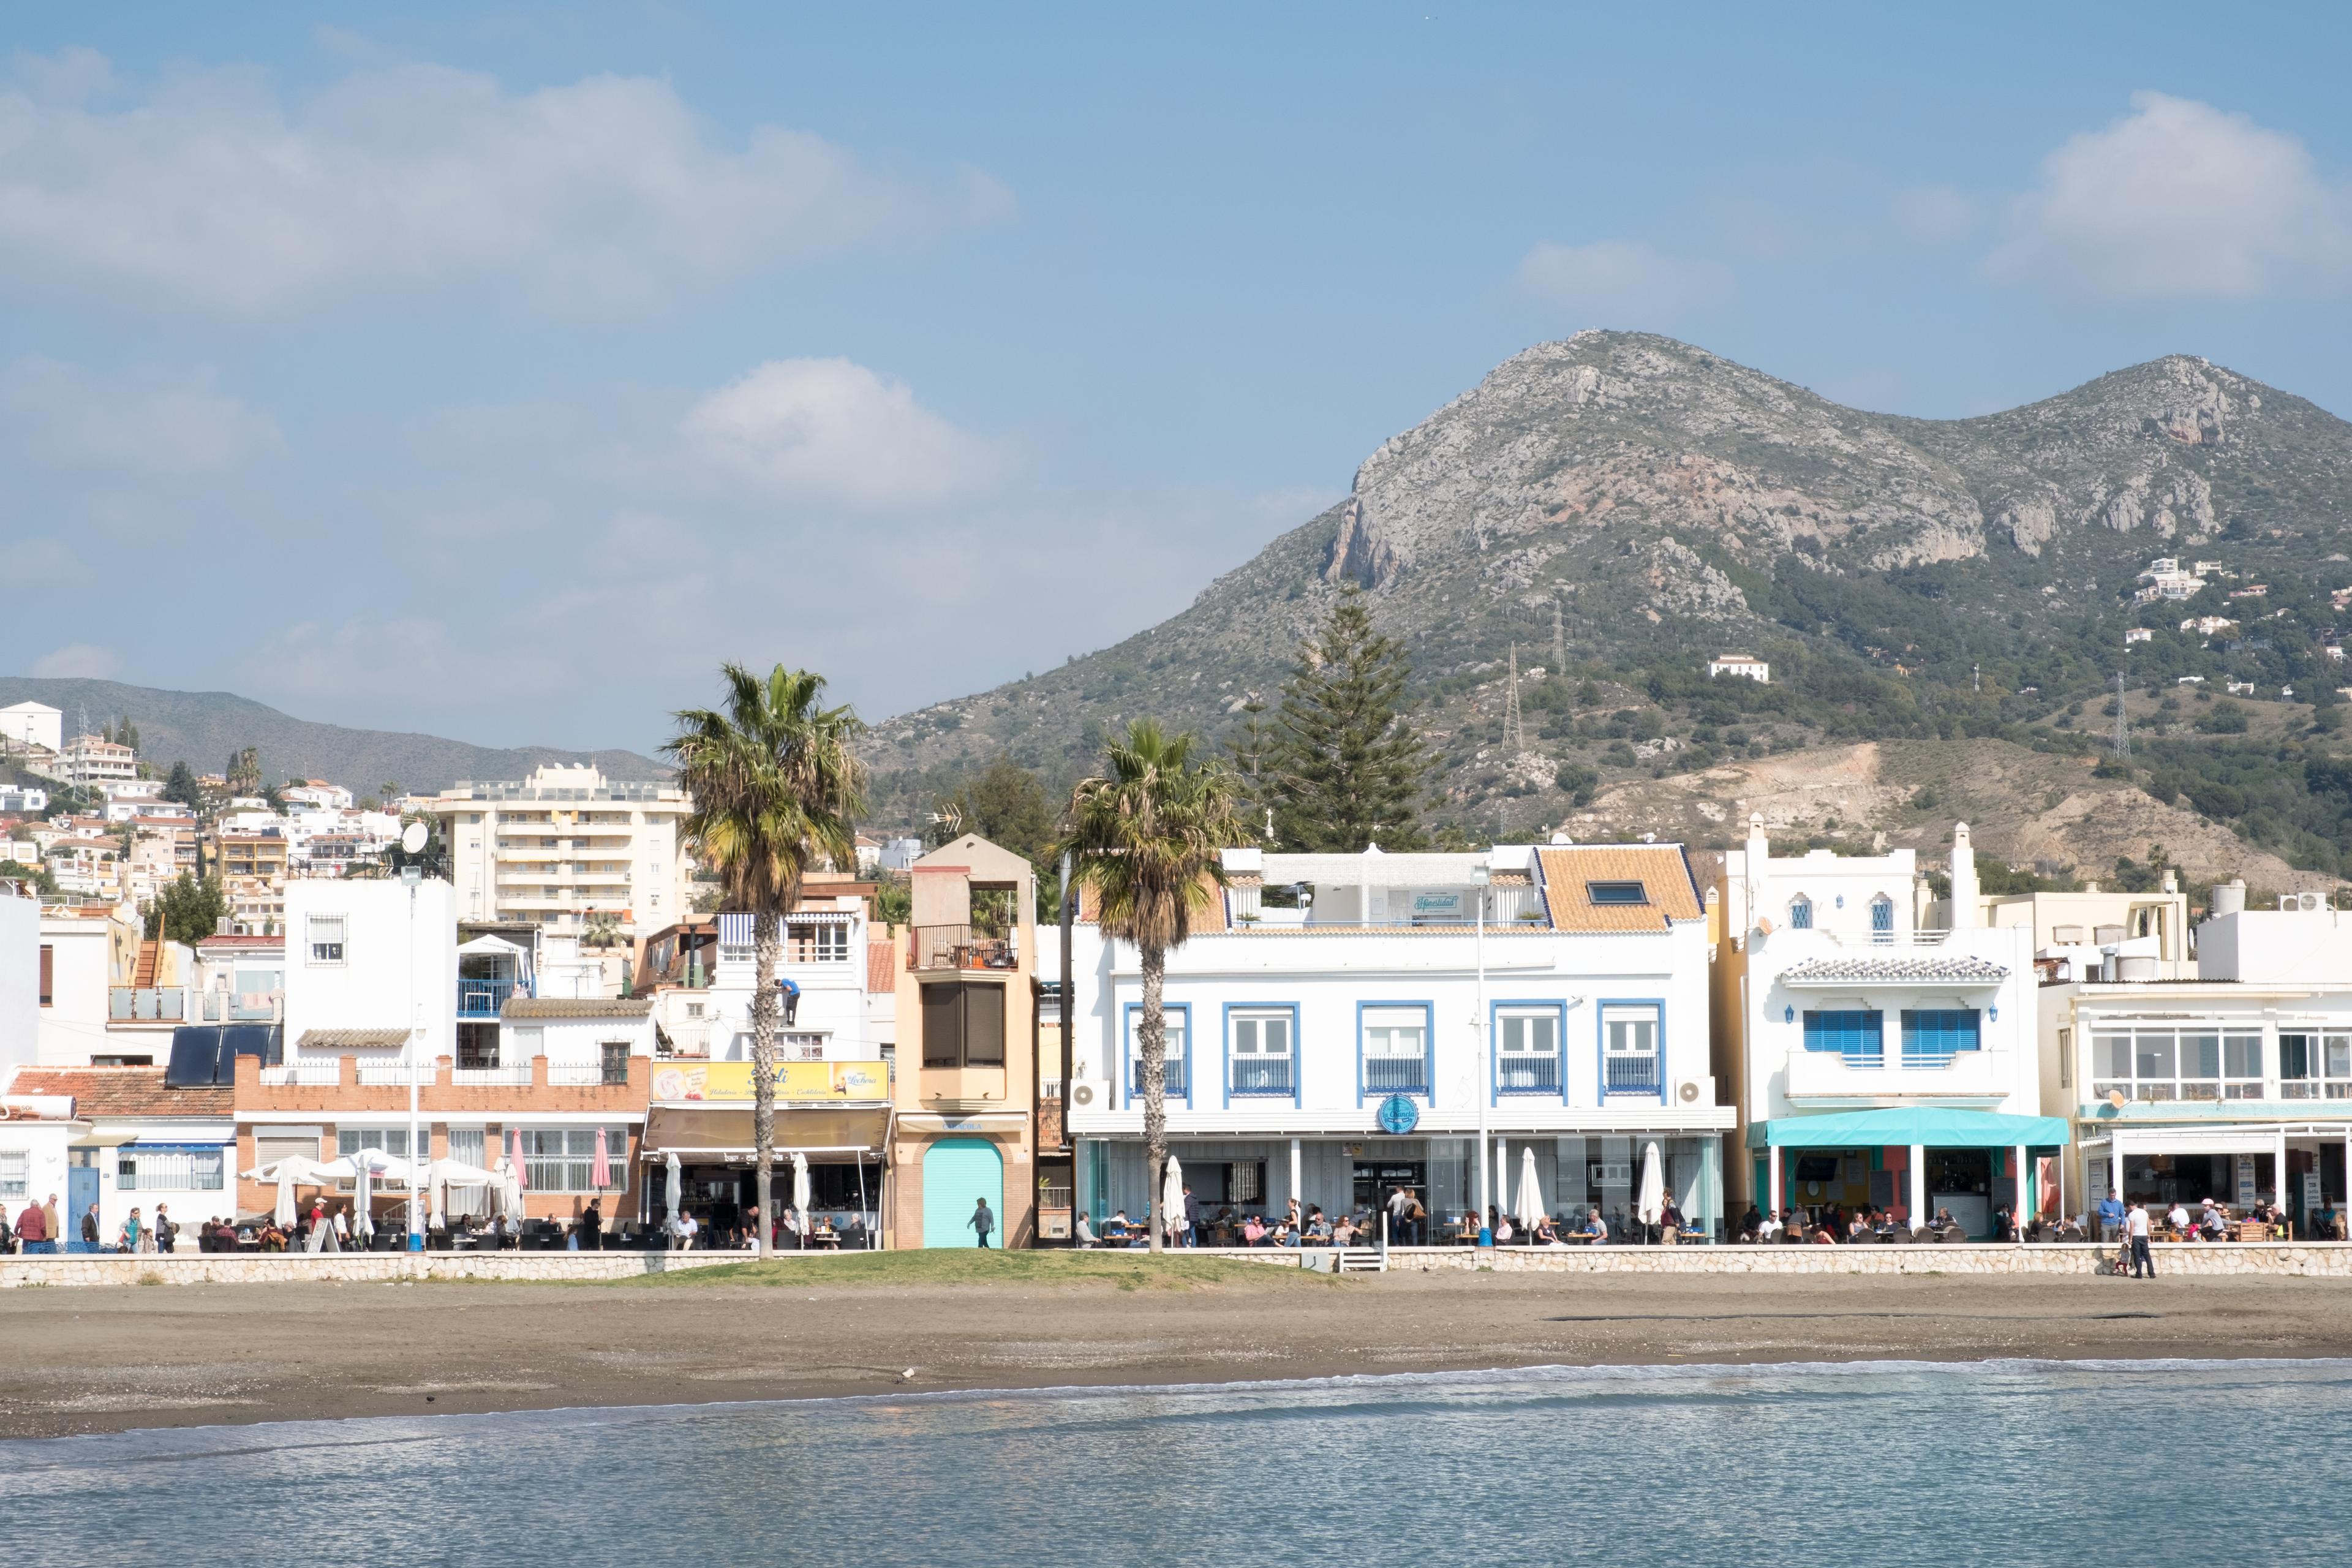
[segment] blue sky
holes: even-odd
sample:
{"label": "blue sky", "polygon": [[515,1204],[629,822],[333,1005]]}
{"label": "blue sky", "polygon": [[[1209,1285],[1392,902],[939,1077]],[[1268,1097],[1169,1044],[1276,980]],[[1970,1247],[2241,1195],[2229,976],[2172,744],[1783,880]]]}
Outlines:
{"label": "blue sky", "polygon": [[241,691],[304,716],[514,743],[652,746],[722,658],[813,665],[874,718],[1057,663],[1178,610],[1213,577],[1345,493],[1356,463],[1523,346],[1591,325],[1662,330],[1862,406],[1943,417],[2012,405],[2165,352],[2190,352],[2352,413],[2345,290],[2352,281],[2352,119],[2340,111],[2347,13],[2278,6],[2215,25],[2210,7],[1979,8],[1959,18],[1885,8],[812,8],[663,5],[60,9],[13,16],[0,137],[0,573],[21,590],[0,625],[0,668]]}

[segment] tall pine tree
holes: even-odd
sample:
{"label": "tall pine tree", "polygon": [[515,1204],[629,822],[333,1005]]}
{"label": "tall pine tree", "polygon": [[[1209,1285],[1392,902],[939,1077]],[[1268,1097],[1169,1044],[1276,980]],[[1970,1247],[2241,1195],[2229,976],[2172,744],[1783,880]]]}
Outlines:
{"label": "tall pine tree", "polygon": [[1411,663],[1402,645],[1377,632],[1358,589],[1346,589],[1319,633],[1302,645],[1299,663],[1284,689],[1272,758],[1276,844],[1290,852],[1360,852],[1374,842],[1391,851],[1417,848],[1426,841],[1418,816],[1433,759],[1401,711]]}

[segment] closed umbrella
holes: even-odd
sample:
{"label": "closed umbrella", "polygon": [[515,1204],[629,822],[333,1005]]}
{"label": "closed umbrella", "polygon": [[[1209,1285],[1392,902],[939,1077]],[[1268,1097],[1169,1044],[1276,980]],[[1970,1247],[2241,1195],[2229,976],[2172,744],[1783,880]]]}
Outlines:
{"label": "closed umbrella", "polygon": [[1523,1146],[1516,1218],[1530,1232],[1547,1212],[1538,1182],[1535,1151],[1531,1145]]}
{"label": "closed umbrella", "polygon": [[511,1183],[519,1188],[528,1185],[525,1169],[523,1134],[520,1128],[511,1130],[512,1159]]}
{"label": "closed umbrella", "polygon": [[612,1185],[611,1172],[605,1131],[603,1127],[594,1129],[592,1161],[592,1184],[600,1191]]}
{"label": "closed umbrella", "polygon": [[295,1185],[298,1163],[292,1159],[281,1159],[278,1163],[276,1172],[277,1190],[273,1218],[278,1227],[290,1232],[297,1221]]}
{"label": "closed umbrella", "polygon": [[1639,1192],[1639,1216],[1645,1226],[1660,1224],[1664,1196],[1659,1145],[1653,1140],[1645,1146],[1643,1172]]}
{"label": "closed umbrella", "polygon": [[674,1235],[680,1224],[682,1201],[682,1174],[680,1162],[676,1152],[672,1152],[666,1156],[666,1205],[668,1227]]}
{"label": "closed umbrella", "polygon": [[796,1229],[804,1237],[809,1232],[808,1211],[812,1199],[810,1169],[804,1152],[794,1151],[793,1156],[793,1205],[796,1212]]}
{"label": "closed umbrella", "polygon": [[371,1189],[374,1165],[369,1151],[362,1151],[353,1157],[355,1186],[354,1212],[352,1224],[354,1237],[363,1239],[373,1235],[374,1228],[372,1219],[372,1197]]}
{"label": "closed umbrella", "polygon": [[1183,1177],[1181,1161],[1171,1153],[1167,1162],[1162,1198],[1163,1232],[1171,1243],[1178,1239],[1184,1220]]}
{"label": "closed umbrella", "polygon": [[510,1227],[519,1227],[522,1215],[522,1184],[518,1163],[509,1158],[501,1158],[499,1168],[501,1205]]}

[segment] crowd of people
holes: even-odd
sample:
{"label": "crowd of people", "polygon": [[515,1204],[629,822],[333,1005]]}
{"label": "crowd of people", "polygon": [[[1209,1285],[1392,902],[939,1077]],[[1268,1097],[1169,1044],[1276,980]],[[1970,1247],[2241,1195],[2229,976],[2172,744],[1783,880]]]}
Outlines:
{"label": "crowd of people", "polygon": [[[1408,1187],[1395,1187],[1378,1212],[1364,1205],[1331,1219],[1321,1207],[1289,1200],[1284,1213],[1238,1212],[1230,1205],[1207,1209],[1186,1185],[1181,1212],[1172,1209],[1165,1219],[1164,1244],[1171,1247],[1346,1247],[1379,1245],[1384,1218],[1388,1243],[1401,1247],[1477,1244],[1483,1233],[1492,1245],[1549,1247],[1600,1244],[1614,1239],[1640,1244],[1670,1244],[1695,1232],[1671,1196],[1664,1200],[1655,1220],[1648,1222],[1616,1212],[1613,1225],[1596,1205],[1562,1219],[1544,1214],[1531,1226],[1496,1207],[1490,1208],[1483,1226],[1475,1209],[1433,1223],[1420,1197]],[[1144,1247],[1149,1246],[1149,1226],[1121,1208],[1098,1226],[1083,1212],[1076,1217],[1073,1238],[1080,1247]]]}

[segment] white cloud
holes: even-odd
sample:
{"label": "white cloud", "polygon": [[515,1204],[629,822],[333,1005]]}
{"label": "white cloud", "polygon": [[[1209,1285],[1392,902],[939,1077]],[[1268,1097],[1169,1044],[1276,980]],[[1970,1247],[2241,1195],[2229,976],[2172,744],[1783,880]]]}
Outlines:
{"label": "white cloud", "polygon": [[223,478],[284,453],[286,441],[274,417],[216,388],[209,373],[141,369],[104,377],[74,364],[27,357],[0,368],[0,439],[17,460],[31,468],[78,476],[109,486]]}
{"label": "white cloud", "polygon": [[1963,238],[1975,230],[1983,216],[1978,200],[1948,185],[1915,187],[1898,192],[1892,201],[1892,214],[1898,228],[1909,238],[1923,245],[1946,245]]}
{"label": "white cloud", "polygon": [[93,644],[77,643],[59,647],[36,659],[31,672],[34,677],[47,679],[108,679],[119,672],[122,664],[121,657],[112,648]]}
{"label": "white cloud", "polygon": [[0,286],[17,292],[247,319],[288,317],[354,297],[489,283],[509,285],[535,310],[564,316],[603,316],[656,310],[683,294],[770,268],[1004,216],[1010,195],[978,171],[913,184],[867,169],[843,147],[811,133],[761,125],[736,146],[721,144],[665,80],[606,76],[514,94],[486,75],[418,63],[363,69],[289,107],[255,70],[193,70],[173,76],[128,109],[91,109],[82,94],[104,82],[103,61],[84,52],[19,64],[17,88],[0,92]]}
{"label": "white cloud", "polygon": [[1719,263],[1685,260],[1664,256],[1643,242],[1607,240],[1574,246],[1540,242],[1521,260],[1517,278],[1522,291],[1564,310],[1576,311],[1583,324],[1644,328],[1689,310],[1708,309],[1727,301],[1736,290],[1732,273]]}
{"label": "white cloud", "polygon": [[2133,112],[2099,131],[2076,135],[2043,160],[2041,186],[2012,204],[2009,237],[1987,258],[1987,271],[2000,281],[2036,284],[2060,295],[2109,302],[2196,297],[2246,299],[2289,289],[2333,288],[2352,278],[2352,205],[2344,187],[2326,181],[2300,140],[2200,102],[2152,92],[2133,95]]}
{"label": "white cloud", "polygon": [[993,486],[1012,468],[1011,455],[918,405],[910,388],[845,358],[773,360],[699,401],[688,412],[681,427],[704,453],[753,484],[778,494],[826,498],[860,508],[940,504]]}

